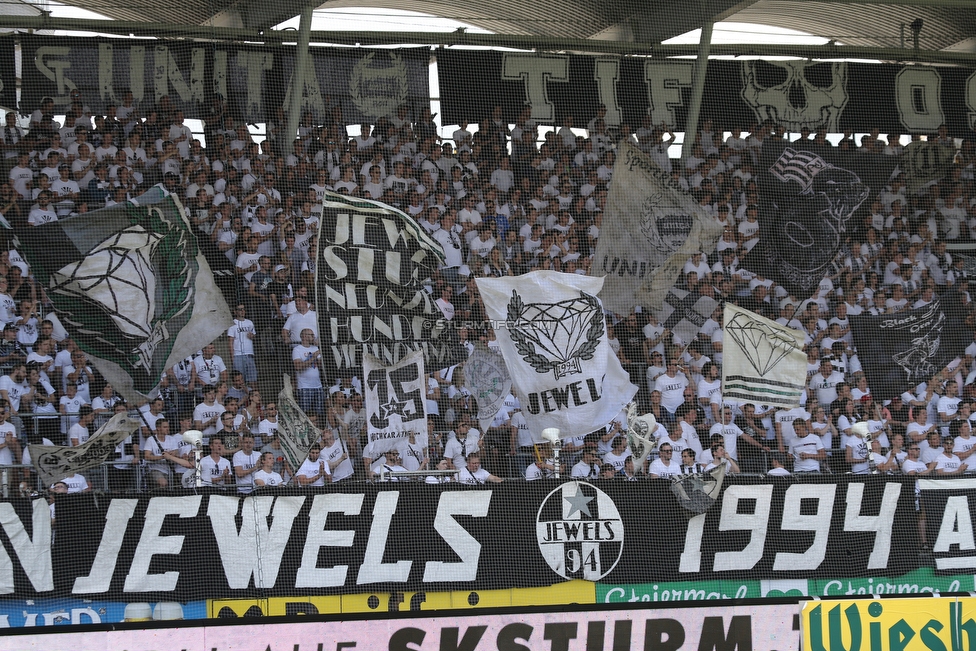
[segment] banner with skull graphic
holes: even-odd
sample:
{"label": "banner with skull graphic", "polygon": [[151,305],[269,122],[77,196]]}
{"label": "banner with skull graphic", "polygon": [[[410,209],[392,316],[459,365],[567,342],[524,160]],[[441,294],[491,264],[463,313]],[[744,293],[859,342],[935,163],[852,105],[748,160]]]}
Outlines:
{"label": "banner with skull graphic", "polygon": [[[800,130],[867,133],[876,128],[885,134],[933,133],[944,123],[954,137],[968,137],[976,123],[976,112],[964,110],[976,89],[976,78],[968,67],[887,64],[838,61],[710,60],[706,71],[700,116],[727,130],[772,121],[797,134]],[[603,105],[606,126],[640,128],[648,118],[653,126],[665,124],[675,131],[685,131],[695,66],[694,60],[523,52],[478,51],[449,48],[436,51],[442,123],[470,122],[476,116],[491,115],[496,107],[501,107],[501,118],[511,124],[527,108],[536,123],[560,126],[570,116],[578,127],[586,124]]]}
{"label": "banner with skull graphic", "polygon": [[959,355],[963,354],[967,345],[972,342],[971,329],[965,327],[960,298],[950,295],[919,308],[877,316],[865,314],[850,317],[853,338],[862,367],[876,399],[888,399],[914,389],[918,384],[928,381]]}
{"label": "banner with skull graphic", "polygon": [[605,277],[600,297],[607,308],[619,314],[628,315],[637,304],[656,310],[662,309],[667,292],[674,284],[687,260],[698,251],[711,253],[722,233],[723,226],[701,207],[688,192],[638,148],[623,141],[619,147],[601,230],[591,271],[592,275]]}
{"label": "banner with skull graphic", "polygon": [[546,271],[537,271],[515,278],[478,278],[477,283],[489,319],[505,321],[507,327],[495,330],[499,345],[530,430],[540,432],[546,428],[559,428],[561,438],[580,436],[605,427],[638,392],[609,345],[602,304],[597,297],[604,279]]}
{"label": "banner with skull graphic", "polygon": [[833,148],[816,146],[813,142],[788,142],[781,140],[768,140],[763,144],[758,179],[760,194],[759,241],[742,261],[742,266],[779,284],[795,297],[805,299],[813,294],[822,280],[833,272],[839,257],[846,254],[844,247],[850,230],[857,224],[858,209],[869,209],[868,198],[877,194],[888,180],[897,160],[889,156],[835,152]]}

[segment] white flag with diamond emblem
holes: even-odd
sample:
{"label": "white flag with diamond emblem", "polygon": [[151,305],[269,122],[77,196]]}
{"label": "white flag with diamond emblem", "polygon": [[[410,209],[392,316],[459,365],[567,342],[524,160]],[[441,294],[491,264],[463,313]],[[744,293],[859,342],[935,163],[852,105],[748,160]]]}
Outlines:
{"label": "white flag with diamond emblem", "polygon": [[373,459],[379,458],[380,454],[395,447],[399,441],[413,433],[426,438],[427,434],[426,387],[423,352],[418,350],[388,367],[380,360],[366,353],[363,358],[365,404],[367,415],[367,430],[369,443],[363,454]]}
{"label": "white flag with diamond emblem", "polygon": [[804,336],[798,332],[727,302],[724,309],[724,334],[722,397],[727,402],[768,404],[778,407],[790,408],[799,405],[800,397],[805,387],[807,358],[803,350]]}
{"label": "white flag with diamond emblem", "polygon": [[597,296],[603,285],[603,278],[538,270],[520,277],[476,279],[489,318],[506,325],[496,327],[495,333],[528,427],[536,435],[546,428],[558,428],[562,438],[584,435],[604,427],[630,402],[637,390],[608,343],[603,307]]}

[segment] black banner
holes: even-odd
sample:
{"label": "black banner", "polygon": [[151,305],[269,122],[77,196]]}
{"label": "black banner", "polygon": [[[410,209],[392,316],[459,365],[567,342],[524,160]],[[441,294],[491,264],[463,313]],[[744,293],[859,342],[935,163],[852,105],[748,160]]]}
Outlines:
{"label": "black banner", "polygon": [[[749,128],[751,124],[770,118],[796,132],[805,126],[813,130],[823,127],[834,133],[847,129],[865,133],[876,126],[883,133],[933,132],[944,122],[953,134],[968,137],[976,121],[976,77],[968,69],[864,63],[860,62],[754,61],[708,61],[701,116],[714,119],[717,126]],[[635,130],[647,114],[654,125],[665,123],[680,131],[685,128],[694,67],[694,61],[507,52],[442,50],[437,55],[443,123],[480,122],[498,105],[510,124],[526,105],[532,105],[532,119],[544,124],[561,124],[564,116],[572,115],[576,127],[585,127],[601,102],[607,107],[607,126],[629,123]]]}
{"label": "black banner", "polygon": [[335,369],[360,368],[365,351],[389,366],[416,350],[423,350],[427,369],[438,370],[462,362],[466,352],[457,342],[456,331],[440,327],[444,315],[424,287],[443,260],[443,250],[413,219],[388,205],[327,192],[320,221],[316,268],[316,290],[320,340],[326,365]]}
{"label": "black banner", "polygon": [[[943,299],[936,299],[927,306],[879,316],[863,314],[850,317],[854,343],[864,371],[876,399],[889,399],[928,381],[956,357],[963,354],[967,345],[972,341],[970,328],[965,327],[960,298],[953,293]],[[960,309],[943,309],[958,306]]]}
{"label": "black banner", "polygon": [[459,590],[544,586],[567,578],[616,583],[719,579],[767,579],[902,574],[915,567],[917,546],[913,482],[890,477],[839,477],[823,482],[728,478],[714,507],[689,521],[671,493],[669,481],[587,483],[543,481],[472,487],[410,483],[378,485],[336,484],[325,492],[286,490],[246,498],[215,493],[113,498],[90,495],[58,496],[55,506],[57,529],[52,550],[48,504],[43,500],[0,503],[0,543],[13,563],[0,562],[0,593],[23,598],[62,596],[119,600],[216,598],[337,593],[368,590]]}
{"label": "black banner", "polygon": [[793,296],[804,300],[813,294],[824,277],[830,274],[841,251],[858,222],[857,216],[870,207],[870,197],[876,196],[888,180],[897,162],[896,157],[842,152],[808,143],[767,140],[763,145],[760,157],[758,179],[760,189],[759,240],[742,262],[743,266],[783,286]]}
{"label": "black banner", "polygon": [[[295,47],[249,47],[218,44],[106,39],[22,36],[24,84],[20,108],[26,114],[39,106],[43,97],[53,97],[57,112],[63,112],[68,105],[70,89],[81,89],[85,103],[96,114],[104,115],[107,103],[121,105],[125,91],[130,90],[143,117],[167,95],[174,109],[182,110],[187,118],[207,119],[215,92],[227,99],[232,117],[249,121],[277,120],[276,110],[289,105],[288,93],[295,62]],[[377,117],[393,115],[402,103],[416,109],[429,105],[429,48],[369,49],[311,47],[303,109],[311,112],[317,122],[323,122],[338,105],[346,122],[376,122]]]}
{"label": "black banner", "polygon": [[0,106],[13,108],[17,106],[16,95],[15,44],[15,40],[13,36],[7,35],[0,38]]}
{"label": "black banner", "polygon": [[976,572],[976,545],[974,541],[974,521],[971,514],[976,513],[976,478],[919,479],[920,505],[926,514],[926,540],[932,551],[936,571],[956,574]]}

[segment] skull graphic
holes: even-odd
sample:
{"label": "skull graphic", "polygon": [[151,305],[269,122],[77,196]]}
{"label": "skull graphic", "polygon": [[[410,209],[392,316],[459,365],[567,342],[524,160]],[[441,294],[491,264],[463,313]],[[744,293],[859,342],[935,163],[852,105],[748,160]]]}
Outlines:
{"label": "skull graphic", "polygon": [[840,115],[849,100],[846,86],[847,74],[847,64],[842,62],[824,63],[811,63],[800,61],[765,61],[758,60],[742,62],[743,85],[740,96],[753,109],[758,121],[771,120],[797,133],[803,126],[815,131],[822,128],[835,132],[839,131],[838,124]]}

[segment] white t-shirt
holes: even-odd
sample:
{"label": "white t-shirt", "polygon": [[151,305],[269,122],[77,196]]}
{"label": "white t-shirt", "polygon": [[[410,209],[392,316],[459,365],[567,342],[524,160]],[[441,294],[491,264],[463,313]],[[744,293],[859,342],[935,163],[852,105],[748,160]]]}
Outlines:
{"label": "white t-shirt", "polygon": [[[257,450],[252,450],[251,454],[247,454],[242,450],[238,450],[233,457],[233,464],[236,476],[236,469],[240,468],[249,470],[255,466],[261,457],[261,453]],[[253,481],[257,472],[241,477],[236,477],[238,492],[243,493],[250,493],[253,489]]]}
{"label": "white t-shirt", "polygon": [[[310,477],[317,477],[320,473],[320,469],[324,469],[324,475],[331,475],[329,465],[321,455],[318,460],[313,462],[310,458],[306,458],[296,473],[296,476]],[[310,484],[304,484],[307,486],[325,486],[325,476],[321,476]]]}
{"label": "white t-shirt", "polygon": [[[297,389],[319,389],[323,387],[319,370],[318,364],[314,364],[297,372]],[[314,354],[320,350],[317,346],[306,347],[300,344],[293,348],[292,353],[292,359],[304,362],[311,361]]]}
{"label": "white t-shirt", "polygon": [[[284,485],[284,481],[279,473],[273,471],[269,472],[262,470],[260,470],[253,473],[252,477],[255,482],[259,480],[263,482],[263,486],[267,487],[272,486],[279,486]],[[255,483],[255,487],[259,486]]]}
{"label": "white t-shirt", "polygon": [[201,478],[204,485],[215,485],[213,479],[221,477],[226,469],[228,472],[228,478],[216,485],[233,485],[233,480],[234,474],[230,463],[226,458],[221,457],[215,462],[211,454],[201,459],[200,463],[201,471]]}
{"label": "white t-shirt", "polygon": [[824,449],[823,443],[820,437],[812,433],[800,438],[794,438],[789,450],[793,455],[795,460],[794,465],[794,472],[815,472],[820,470],[820,463],[818,459],[811,458],[801,459],[799,455],[802,453],[815,454]]}

